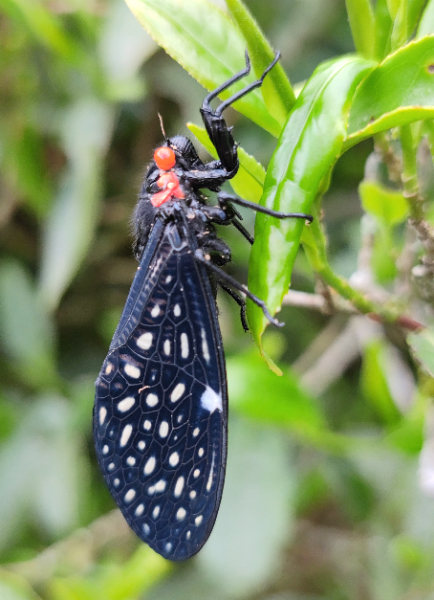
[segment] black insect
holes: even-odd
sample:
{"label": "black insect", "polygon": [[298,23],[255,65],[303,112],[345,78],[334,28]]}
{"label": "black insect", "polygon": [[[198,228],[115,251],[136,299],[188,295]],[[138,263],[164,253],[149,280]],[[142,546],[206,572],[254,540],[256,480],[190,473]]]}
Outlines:
{"label": "black insect", "polygon": [[[231,260],[230,248],[217,237],[214,224],[225,225],[232,224],[253,244],[253,239],[240,222],[241,217],[232,204],[239,204],[278,218],[295,217],[311,220],[310,215],[278,213],[220,191],[220,186],[235,175],[239,166],[236,143],[221,113],[233,102],[261,85],[265,76],[278,60],[279,54],[259,78],[213,110],[209,104],[217,95],[250,72],[249,58],[246,53],[246,67],[206,97],[201,110],[202,118],[220,159],[204,164],[199,158],[190,140],[182,136],[169,137],[156,151],[143,183],[134,217],[136,238],[135,252],[140,263],[106,359],[97,380],[94,414],[94,435],[98,460],[109,489],[128,523],[138,536],[164,557],[176,561],[186,559],[197,553],[209,537],[219,509],[224,480],[227,449],[227,386],[223,348],[215,300],[218,285],[240,304],[243,327],[247,330],[244,299],[231,289],[236,288],[258,305],[272,324],[281,325],[269,313],[264,303],[219,268]],[[200,191],[203,187],[218,193],[218,206],[209,206]]]}

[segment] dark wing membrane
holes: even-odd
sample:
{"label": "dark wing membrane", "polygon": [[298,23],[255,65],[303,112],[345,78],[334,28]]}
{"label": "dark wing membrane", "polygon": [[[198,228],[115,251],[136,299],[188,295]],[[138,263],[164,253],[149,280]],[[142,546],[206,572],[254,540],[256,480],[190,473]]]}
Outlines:
{"label": "dark wing membrane", "polygon": [[221,499],[226,459],[227,391],[222,343],[209,278],[203,266],[194,261],[195,240],[183,229],[172,223],[154,228],[133,283],[120,323],[97,381],[94,416],[94,434],[98,459],[109,489],[127,521],[139,537],[164,557],[173,560],[182,560],[194,555],[203,545],[211,532]]}

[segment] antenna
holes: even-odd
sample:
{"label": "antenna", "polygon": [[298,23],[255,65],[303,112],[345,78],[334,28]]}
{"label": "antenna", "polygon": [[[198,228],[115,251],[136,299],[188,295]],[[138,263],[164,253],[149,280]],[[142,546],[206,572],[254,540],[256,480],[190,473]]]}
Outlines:
{"label": "antenna", "polygon": [[158,113],[159,123],[160,121],[160,127],[165,140],[168,141],[164,127],[163,121],[162,117],[160,113]]}

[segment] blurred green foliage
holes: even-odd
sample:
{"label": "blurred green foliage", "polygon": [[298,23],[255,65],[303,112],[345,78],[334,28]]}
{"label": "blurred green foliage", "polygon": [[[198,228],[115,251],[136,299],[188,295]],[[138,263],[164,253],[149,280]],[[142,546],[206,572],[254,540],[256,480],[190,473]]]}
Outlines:
{"label": "blurred green foliage", "polygon": [[[434,209],[434,0],[314,0],[215,0],[127,0],[150,38],[122,0],[0,0],[0,600],[124,600],[153,599],[361,600],[432,599],[434,595],[434,416],[431,399],[434,393]],[[219,297],[220,319],[226,351],[231,409],[228,472],[222,505],[212,537],[195,559],[174,567],[136,539],[114,506],[97,468],[91,438],[93,384],[115,328],[135,270],[128,224],[145,166],[161,136],[157,114],[161,112],[168,134],[192,132],[211,152],[198,116],[205,89],[210,89],[239,69],[247,46],[257,75],[274,54],[267,40],[282,53],[281,65],[270,73],[263,88],[236,105],[227,115],[240,143],[241,168],[232,188],[241,196],[279,209],[311,211],[317,219],[308,229],[300,223],[274,225],[243,211],[246,226],[257,231],[249,268],[249,247],[234,231],[221,231],[234,250],[230,273],[246,282],[275,310],[283,303],[284,330],[265,332],[262,316],[250,309],[250,325],[262,352],[282,370],[281,378],[271,371],[239,324],[238,309]],[[156,41],[189,72],[190,76],[157,46]]]}

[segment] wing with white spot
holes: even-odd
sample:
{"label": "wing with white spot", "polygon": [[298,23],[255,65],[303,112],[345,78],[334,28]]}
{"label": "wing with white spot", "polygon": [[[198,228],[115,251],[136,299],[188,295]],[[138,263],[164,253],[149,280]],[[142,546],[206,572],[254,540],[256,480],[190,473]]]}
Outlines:
{"label": "wing with white spot", "polygon": [[226,458],[227,391],[223,351],[215,303],[206,269],[194,260],[194,241],[185,237],[175,224],[171,223],[154,230],[143,256],[107,357],[97,380],[94,416],[94,432],[97,456],[107,484],[116,502],[130,525],[137,535],[163,556],[172,560],[183,560],[195,554],[203,545],[211,532],[221,500]]}

